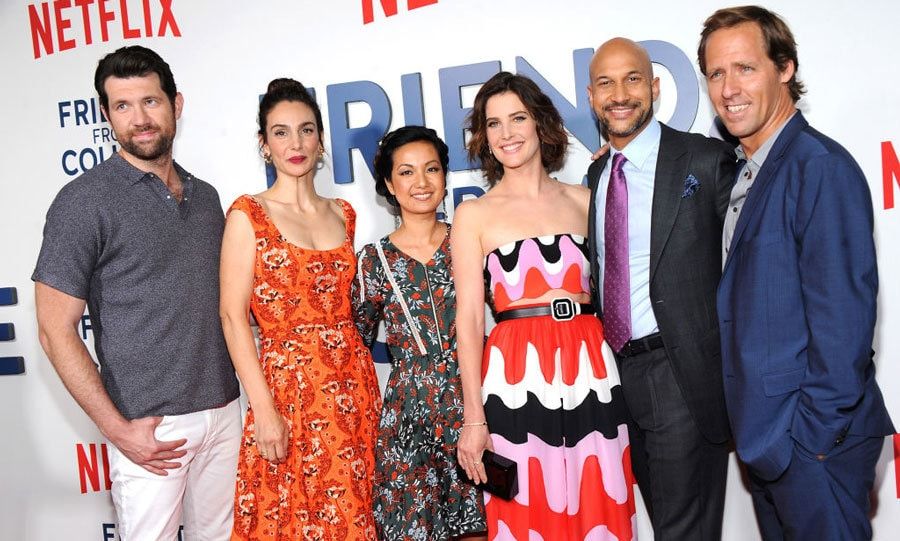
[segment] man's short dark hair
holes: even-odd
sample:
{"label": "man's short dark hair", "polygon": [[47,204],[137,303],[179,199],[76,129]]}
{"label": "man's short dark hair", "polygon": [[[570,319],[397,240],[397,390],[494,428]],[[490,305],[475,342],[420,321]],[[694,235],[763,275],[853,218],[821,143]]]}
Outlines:
{"label": "man's short dark hair", "polygon": [[788,62],[793,62],[794,68],[794,74],[787,84],[792,98],[795,104],[805,92],[804,84],[797,77],[799,66],[796,41],[787,24],[776,14],[760,6],[750,5],[721,9],[715,12],[705,21],[698,50],[698,60],[701,73],[707,76],[705,53],[707,42],[710,35],[718,29],[730,28],[746,23],[755,23],[761,30],[769,59],[775,64],[780,71],[784,71]]}
{"label": "man's short dark hair", "polygon": [[402,127],[387,134],[380,143],[374,159],[376,194],[383,196],[386,200],[395,210],[399,209],[398,200],[387,188],[387,182],[391,180],[394,164],[393,155],[396,150],[407,144],[415,142],[423,142],[431,144],[435,149],[446,179],[449,165],[449,148],[433,129],[421,126],[412,125]]}
{"label": "man's short dark hair", "polygon": [[489,185],[492,186],[503,177],[503,165],[491,154],[487,140],[486,111],[487,101],[493,96],[508,92],[516,94],[535,121],[540,145],[541,162],[548,173],[562,168],[569,142],[561,116],[549,97],[530,79],[524,76],[502,71],[490,78],[481,88],[475,98],[472,110],[468,118],[468,127],[472,136],[467,146],[469,161],[481,160],[483,173]]}
{"label": "man's short dark hair", "polygon": [[110,77],[123,78],[142,77],[155,72],[159,77],[162,89],[173,105],[178,91],[170,67],[154,50],[138,45],[123,47],[105,56],[99,62],[95,74],[94,85],[100,99],[100,103],[103,108],[108,110],[108,97],[104,86],[106,79]]}

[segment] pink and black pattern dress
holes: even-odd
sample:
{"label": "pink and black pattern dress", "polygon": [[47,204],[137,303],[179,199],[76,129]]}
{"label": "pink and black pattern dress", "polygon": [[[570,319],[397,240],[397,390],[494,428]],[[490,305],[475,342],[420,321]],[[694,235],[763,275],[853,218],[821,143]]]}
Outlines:
{"label": "pink and black pattern dress", "polygon": [[[635,512],[626,409],[613,353],[604,340],[602,325],[596,315],[582,314],[563,322],[550,315],[512,319],[497,323],[486,342],[482,366],[482,391],[485,413],[495,451],[517,462],[520,492],[511,502],[484,494],[490,540],[632,540],[635,535]],[[586,238],[572,234],[558,234],[518,240],[496,248],[485,259],[485,276],[494,312],[543,304],[526,302],[556,290],[564,298],[589,293],[589,266]]]}

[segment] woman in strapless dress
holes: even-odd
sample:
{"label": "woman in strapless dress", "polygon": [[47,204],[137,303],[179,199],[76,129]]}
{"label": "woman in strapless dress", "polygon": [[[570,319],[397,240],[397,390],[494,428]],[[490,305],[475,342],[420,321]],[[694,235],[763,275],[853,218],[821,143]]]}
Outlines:
{"label": "woman in strapless dress", "polygon": [[[557,181],[548,174],[561,168],[569,141],[559,113],[535,83],[525,77],[502,72],[491,78],[477,94],[469,121],[472,136],[468,144],[469,158],[480,161],[490,189],[484,196],[461,204],[456,210],[451,238],[457,305],[458,356],[464,393],[464,422],[458,445],[459,461],[469,477],[477,481],[487,480],[481,456],[485,448],[517,462],[519,493],[510,501],[485,493],[488,534],[490,540],[633,540],[635,512],[625,406],[614,358],[604,339],[602,326],[591,304],[586,234],[590,192],[586,188]],[[484,301],[489,301],[496,323],[485,343]]]}

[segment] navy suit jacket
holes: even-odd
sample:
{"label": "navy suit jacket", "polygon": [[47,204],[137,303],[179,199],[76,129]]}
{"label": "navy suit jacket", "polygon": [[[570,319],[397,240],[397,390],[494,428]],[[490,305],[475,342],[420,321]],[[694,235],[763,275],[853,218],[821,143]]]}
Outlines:
{"label": "navy suit jacket", "polygon": [[739,456],[758,476],[772,481],[789,466],[794,444],[814,454],[827,454],[848,435],[883,436],[894,432],[875,378],[872,345],[876,317],[877,275],[871,196],[864,175],[846,149],[810,127],[798,110],[781,132],[756,178],[738,220],[718,290],[717,306],[720,325],[726,402]]}

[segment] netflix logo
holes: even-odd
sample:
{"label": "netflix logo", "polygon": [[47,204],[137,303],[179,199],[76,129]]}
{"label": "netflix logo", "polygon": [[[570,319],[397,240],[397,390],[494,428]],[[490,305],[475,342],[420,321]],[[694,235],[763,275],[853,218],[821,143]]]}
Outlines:
{"label": "netflix logo", "polygon": [[110,470],[107,443],[98,444],[94,443],[87,444],[77,443],[76,450],[77,467],[80,481],[80,492],[84,494],[90,492],[108,491],[111,489]]}
{"label": "netflix logo", "polygon": [[893,435],[894,465],[896,485],[896,496],[899,501],[900,499],[900,433]]}
{"label": "netflix logo", "polygon": [[32,38],[34,59],[74,48],[80,45],[90,45],[96,41],[109,42],[111,37],[128,39],[171,36],[180,37],[181,33],[171,6],[173,0],[56,0],[27,5],[27,9]]}
{"label": "netflix logo", "polygon": [[883,190],[883,208],[886,210],[894,208],[894,192],[895,184],[900,187],[900,161],[891,141],[885,141],[881,143]]}
{"label": "netflix logo", "polygon": [[[368,24],[374,22],[375,18],[375,5],[376,1],[381,4],[381,10],[385,17],[390,17],[398,14],[398,0],[366,0],[362,0],[362,4],[363,24]],[[407,11],[409,11],[431,5],[437,4],[439,0],[407,0]]]}

